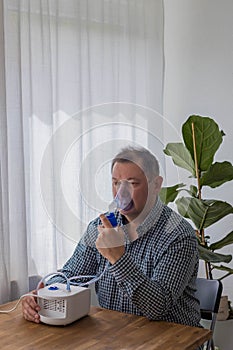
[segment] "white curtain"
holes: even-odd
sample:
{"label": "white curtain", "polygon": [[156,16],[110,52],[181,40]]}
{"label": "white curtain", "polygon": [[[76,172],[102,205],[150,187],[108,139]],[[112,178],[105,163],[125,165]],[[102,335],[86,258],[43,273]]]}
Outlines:
{"label": "white curtain", "polygon": [[29,276],[47,274],[60,268],[72,252],[88,222],[102,211],[106,211],[111,198],[110,173],[109,166],[111,157],[124,145],[131,144],[147,146],[161,159],[163,126],[162,116],[164,59],[163,54],[163,0],[0,0],[1,5],[0,32],[0,79],[1,105],[0,202],[0,303],[18,297],[29,289]]}

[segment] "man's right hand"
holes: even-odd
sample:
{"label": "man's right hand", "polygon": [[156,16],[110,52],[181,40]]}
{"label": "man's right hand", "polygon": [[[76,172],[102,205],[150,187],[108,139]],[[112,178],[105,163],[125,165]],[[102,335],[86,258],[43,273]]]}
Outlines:
{"label": "man's right hand", "polygon": [[[40,323],[40,317],[38,313],[38,312],[40,309],[39,305],[37,304],[36,297],[37,291],[33,291],[30,293],[35,294],[35,298],[32,296],[25,296],[22,300],[22,308],[23,316],[26,320],[37,323]],[[39,287],[39,288],[43,288],[45,284],[41,283]]]}

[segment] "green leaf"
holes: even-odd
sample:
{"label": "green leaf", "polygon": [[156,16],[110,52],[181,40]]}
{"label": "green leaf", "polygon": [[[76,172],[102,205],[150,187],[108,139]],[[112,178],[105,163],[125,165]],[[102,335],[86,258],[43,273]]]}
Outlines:
{"label": "green leaf", "polygon": [[169,156],[171,156],[174,163],[176,165],[187,170],[194,176],[195,176],[195,167],[194,162],[189,152],[183,143],[168,143],[165,149],[164,148],[164,153]]}
{"label": "green leaf", "polygon": [[221,262],[228,263],[232,260],[232,256],[230,255],[221,254],[213,252],[210,250],[199,244],[198,246],[199,254],[199,258],[207,262],[214,263],[219,263]]}
{"label": "green leaf", "polygon": [[163,203],[168,204],[169,202],[173,202],[176,198],[178,194],[178,189],[183,187],[186,185],[182,183],[169,187],[162,187],[159,194],[160,198]]}
{"label": "green leaf", "polygon": [[227,215],[233,213],[233,207],[229,203],[221,201],[213,200],[202,200],[195,198],[186,197],[182,197],[176,200],[177,207],[180,214],[186,218],[190,219],[194,224],[198,230],[200,230],[210,226],[218,221]]}
{"label": "green leaf", "polygon": [[198,197],[197,192],[197,188],[195,186],[191,185],[189,189],[184,189],[186,188],[182,189],[182,190],[186,192],[192,197]]}
{"label": "green leaf", "polygon": [[217,241],[210,245],[210,249],[213,250],[219,249],[223,248],[223,247],[228,245],[233,244],[233,231],[232,231],[228,234],[222,239],[218,241]]}
{"label": "green leaf", "polygon": [[223,265],[218,266],[212,265],[211,265],[213,269],[222,270],[220,271],[225,271],[226,273],[225,275],[220,278],[217,279],[222,280],[232,274],[233,274],[233,269]]}
{"label": "green leaf", "polygon": [[218,266],[214,265],[211,266],[215,269],[216,269],[228,272],[228,273],[233,274],[233,268],[230,268],[226,266],[222,265]]}
{"label": "green leaf", "polygon": [[222,143],[224,132],[220,130],[217,124],[212,118],[195,115],[191,115],[188,119],[182,126],[182,133],[184,141],[186,147],[189,151],[194,161],[194,150],[192,132],[192,123],[194,123],[195,137],[196,142],[197,162],[198,167],[199,171],[207,171],[213,162],[214,156],[220,145]]}
{"label": "green leaf", "polygon": [[205,218],[206,213],[208,209],[208,206],[203,203],[204,202],[196,198],[186,197],[180,197],[182,198],[176,200],[176,204],[179,212],[183,217],[190,219],[198,230],[202,229],[204,224]]}
{"label": "green leaf", "polygon": [[206,172],[201,176],[200,181],[201,186],[209,186],[213,188],[217,187],[228,181],[229,181],[233,180],[233,167],[231,163],[226,161],[225,161],[221,163],[217,162],[211,165],[207,172]]}
{"label": "green leaf", "polygon": [[224,201],[214,200],[203,200],[204,203],[208,205],[208,209],[206,217],[204,226],[203,228],[210,226],[226,216],[230,214],[233,214],[233,206],[230,204]]}
{"label": "green leaf", "polygon": [[196,186],[192,185],[190,185],[190,189],[189,192],[192,197],[197,197],[198,193],[198,190]]}

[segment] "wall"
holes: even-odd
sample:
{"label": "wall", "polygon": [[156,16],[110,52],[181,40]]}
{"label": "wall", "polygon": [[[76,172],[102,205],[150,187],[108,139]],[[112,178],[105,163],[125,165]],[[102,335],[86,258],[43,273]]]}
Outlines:
{"label": "wall", "polygon": [[[164,141],[180,141],[177,132],[181,135],[181,126],[190,114],[198,114],[213,117],[226,134],[222,143],[215,159],[219,161],[227,160],[233,163],[233,153],[232,149],[233,143],[233,57],[233,22],[232,18],[233,0],[164,0],[165,18],[165,74],[164,97],[164,117],[174,126],[174,132],[169,128],[165,130]],[[233,204],[233,186],[228,183],[213,191],[209,191],[205,195],[223,200]],[[221,232],[225,234],[232,231],[233,215],[229,215],[226,219],[222,220],[212,229],[214,241],[220,238]],[[183,173],[175,174],[171,170],[173,165],[167,160],[167,181],[169,185],[177,183],[177,176],[182,179]],[[224,294],[228,294],[233,302],[233,275],[224,280]],[[227,247],[223,252],[233,254],[233,248]],[[203,270],[201,265],[199,274],[203,274]]]}

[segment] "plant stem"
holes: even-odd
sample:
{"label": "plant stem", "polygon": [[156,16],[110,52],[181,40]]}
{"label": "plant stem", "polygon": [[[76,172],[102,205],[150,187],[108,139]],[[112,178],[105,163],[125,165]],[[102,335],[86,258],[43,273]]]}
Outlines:
{"label": "plant stem", "polygon": [[[191,125],[192,127],[192,131],[193,149],[194,153],[195,171],[197,180],[198,196],[199,200],[201,200],[201,190],[200,179],[200,175],[198,167],[197,154],[196,142],[195,133],[195,128],[194,123],[193,121]],[[205,263],[206,278],[212,279],[211,266],[206,262]],[[201,240],[201,242],[204,246],[205,242],[204,229],[201,229],[200,232]]]}
{"label": "plant stem", "polygon": [[212,270],[210,262],[209,262],[205,264],[207,265],[206,266],[207,270],[206,275],[209,275],[207,276],[209,279],[213,279]]}
{"label": "plant stem", "polygon": [[[201,193],[200,178],[198,166],[197,157],[196,141],[195,134],[195,127],[193,121],[192,124],[192,131],[193,147],[194,155],[195,169],[197,181],[198,191],[198,197],[201,201]],[[204,236],[204,231],[202,228],[200,231],[201,238],[201,242],[204,244],[205,243]]]}

